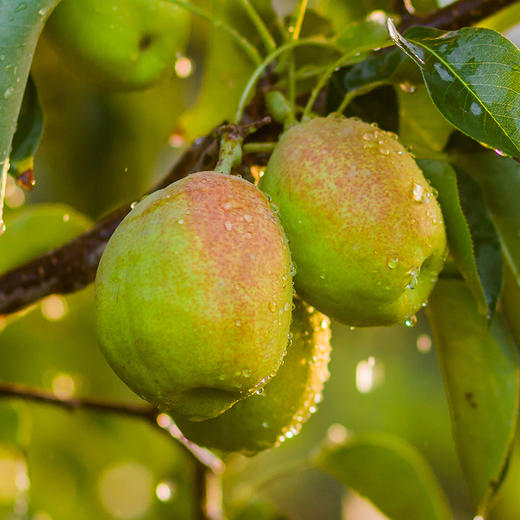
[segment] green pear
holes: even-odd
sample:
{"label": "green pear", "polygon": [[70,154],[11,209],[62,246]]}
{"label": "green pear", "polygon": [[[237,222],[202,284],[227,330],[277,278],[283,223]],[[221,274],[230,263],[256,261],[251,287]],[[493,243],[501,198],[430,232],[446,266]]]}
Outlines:
{"label": "green pear", "polygon": [[259,392],[239,402],[226,412],[213,419],[200,422],[193,422],[177,418],[177,425],[189,439],[201,445],[229,452],[238,451],[250,455],[274,446],[298,433],[303,424],[316,409],[317,404],[320,400],[324,382],[329,378],[328,365],[330,349],[330,331],[328,318],[300,301],[295,299],[295,307],[291,329],[292,340],[283,364],[271,381]]}
{"label": "green pear", "polygon": [[281,136],[258,186],[270,196],[279,208],[280,217],[289,240],[293,259],[296,265],[295,287],[300,296],[322,312],[344,323],[355,326],[389,325],[402,322],[414,315],[426,301],[442,268],[446,253],[446,234],[440,207],[431,188],[411,156],[398,142],[395,135],[354,118],[333,117],[316,118],[291,127]]}
{"label": "green pear", "polygon": [[238,177],[214,172],[201,172],[191,175],[145,198],[127,215],[110,239],[102,256],[95,281],[97,327],[100,344],[109,363],[122,380],[140,396],[165,411],[183,415],[193,420],[206,419],[220,414],[239,400],[261,389],[277,371],[285,355],[290,328],[292,299],[291,259],[286,237],[276,215],[271,209],[266,197],[253,185]]}
{"label": "green pear", "polygon": [[165,0],[62,0],[51,16],[47,24],[47,32],[56,49],[72,69],[85,76],[86,75],[102,85],[116,89],[136,89],[145,88],[161,79],[168,71],[172,71],[176,55],[186,43],[189,27],[190,15],[186,10]]}

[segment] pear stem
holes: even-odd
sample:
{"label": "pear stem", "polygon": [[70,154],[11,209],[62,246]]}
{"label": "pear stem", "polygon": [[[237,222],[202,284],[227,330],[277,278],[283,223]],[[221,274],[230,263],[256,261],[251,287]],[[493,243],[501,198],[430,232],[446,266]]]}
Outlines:
{"label": "pear stem", "polygon": [[356,89],[351,90],[346,93],[342,101],[337,110],[338,113],[343,113],[352,100],[359,96],[366,94],[378,87],[390,84],[388,81],[384,80],[382,81],[377,81],[369,83],[360,87]]}
{"label": "pear stem", "polygon": [[303,39],[291,41],[279,47],[265,58],[263,62],[257,67],[251,76],[241,96],[235,116],[234,120],[236,124],[241,120],[243,112],[247,103],[249,97],[258,80],[265,69],[270,64],[279,56],[296,47],[308,45],[309,46],[319,46],[329,48],[341,53],[344,51],[341,48],[330,41],[318,38],[305,38]]}

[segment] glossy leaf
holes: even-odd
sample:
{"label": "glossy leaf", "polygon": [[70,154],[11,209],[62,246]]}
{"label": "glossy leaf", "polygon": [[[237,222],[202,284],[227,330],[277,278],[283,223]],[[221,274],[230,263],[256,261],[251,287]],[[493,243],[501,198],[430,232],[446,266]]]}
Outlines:
{"label": "glossy leaf", "polygon": [[35,0],[30,2],[17,2],[9,1],[0,3],[0,68],[1,72],[0,77],[0,128],[0,166],[8,159],[21,105],[33,55],[39,35],[48,16],[60,0]]}
{"label": "glossy leaf", "polygon": [[377,433],[366,433],[350,437],[342,444],[325,446],[316,458],[315,463],[317,467],[330,474],[342,483],[367,498],[387,516],[393,520],[408,520],[412,519],[431,520],[447,520],[451,518],[446,498],[430,468],[420,453],[413,447],[404,441],[389,434]]}
{"label": "glossy leaf", "polygon": [[43,128],[43,112],[39,100],[35,85],[30,76],[26,87],[15,133],[13,138],[11,155],[10,160],[10,172],[13,176],[17,177],[28,169],[32,170],[33,166],[33,158],[39,143]]}
{"label": "glossy leaf", "polygon": [[462,154],[457,157],[457,165],[476,180],[481,187],[485,202],[500,238],[505,255],[509,262],[517,280],[520,284],[520,205],[518,201],[518,195],[520,191],[520,164],[513,160],[501,157],[492,152],[483,152],[472,154]]}
{"label": "glossy leaf", "polygon": [[471,232],[478,272],[486,297],[489,317],[493,314],[502,285],[502,255],[499,236],[485,206],[482,190],[472,178],[456,168],[460,203]]}
{"label": "glossy leaf", "polygon": [[0,258],[0,273],[5,272],[69,241],[88,229],[92,224],[88,218],[68,206],[60,204],[39,204],[25,207],[7,218],[7,228],[5,232],[0,238],[1,253]]}
{"label": "glossy leaf", "polygon": [[441,366],[452,422],[453,435],[460,462],[478,514],[485,514],[503,479],[515,430],[518,407],[519,377],[517,352],[497,315],[489,329],[485,318],[478,312],[476,303],[470,291],[462,280],[450,279],[440,279],[430,298],[430,303],[427,309]]}
{"label": "glossy leaf", "polygon": [[475,257],[471,232],[460,204],[456,173],[448,163],[434,160],[419,160],[418,164],[425,176],[438,192],[438,200],[441,206],[446,228],[449,250],[459,271],[464,278],[473,295],[478,303],[479,312],[485,316],[488,312],[488,307],[485,293],[481,282]]}
{"label": "glossy leaf", "polygon": [[397,91],[399,104],[399,141],[409,147],[416,157],[427,157],[430,151],[442,151],[453,129],[442,116],[432,102],[424,86],[414,87],[403,82]]}
{"label": "glossy leaf", "polygon": [[402,36],[391,26],[391,34],[396,44],[414,60],[420,68],[432,99],[447,120],[460,130],[479,142],[513,157],[520,157],[520,50],[502,35],[492,30],[481,28],[464,28],[458,31],[446,32],[424,27],[412,27]]}

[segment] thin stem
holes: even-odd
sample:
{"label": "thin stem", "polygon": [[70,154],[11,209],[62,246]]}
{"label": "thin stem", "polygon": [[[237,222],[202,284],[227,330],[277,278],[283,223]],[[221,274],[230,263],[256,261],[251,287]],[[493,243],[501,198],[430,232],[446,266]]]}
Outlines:
{"label": "thin stem", "polygon": [[129,403],[114,402],[85,397],[81,398],[62,398],[49,391],[29,387],[25,385],[14,383],[0,383],[0,398],[16,398],[59,407],[71,411],[82,409],[121,415],[144,420],[176,440],[185,450],[193,458],[212,472],[219,473],[223,471],[224,466],[221,460],[213,454],[188,440],[182,433],[168,415],[160,413],[157,409],[148,405],[141,405]]}
{"label": "thin stem", "polygon": [[250,153],[269,153],[273,151],[276,145],[276,142],[254,142],[250,143],[246,143],[243,147],[243,151],[245,154]]}
{"label": "thin stem", "polygon": [[341,103],[338,107],[337,112],[343,113],[352,100],[359,96],[363,95],[369,92],[378,87],[383,86],[390,83],[387,81],[376,81],[367,84],[363,86],[356,89],[351,90],[346,93]]}
{"label": "thin stem", "polygon": [[294,28],[292,34],[292,40],[298,40],[300,35],[307,6],[307,0],[299,0],[295,13],[295,21]]}
{"label": "thin stem", "polygon": [[320,92],[330,78],[337,69],[339,67],[344,64],[344,62],[351,58],[352,58],[352,54],[347,54],[341,57],[326,69],[325,73],[322,75],[314,88],[305,107],[303,114],[303,118],[308,117]]}
{"label": "thin stem", "polygon": [[276,42],[265,24],[254,7],[252,5],[249,0],[240,0],[249,17],[252,23],[254,24],[260,35],[268,52],[272,52],[276,47]]}
{"label": "thin stem", "polygon": [[306,38],[295,41],[291,41],[279,47],[264,59],[264,60],[254,71],[242,93],[234,120],[236,124],[240,121],[248,99],[250,94],[255,86],[264,69],[279,56],[284,53],[298,46],[311,45],[321,46],[333,49],[339,52],[343,52],[341,48],[330,42],[331,41],[315,38]]}
{"label": "thin stem", "polygon": [[262,59],[256,48],[244,37],[232,27],[222,20],[214,17],[214,15],[190,3],[183,0],[168,0],[169,2],[180,6],[198,15],[211,23],[217,28],[221,28],[228,33],[237,44],[244,50],[254,63],[255,65],[259,65]]}
{"label": "thin stem", "polygon": [[207,467],[195,462],[195,497],[198,507],[197,516],[198,520],[223,520],[222,491],[222,482],[221,475],[208,471]]}

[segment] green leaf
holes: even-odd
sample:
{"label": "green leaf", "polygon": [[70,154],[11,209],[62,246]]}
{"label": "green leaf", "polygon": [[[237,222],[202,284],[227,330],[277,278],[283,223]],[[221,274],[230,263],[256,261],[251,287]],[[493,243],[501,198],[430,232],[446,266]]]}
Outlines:
{"label": "green leaf", "polygon": [[424,86],[413,87],[403,84],[397,91],[399,106],[399,141],[411,149],[415,156],[428,156],[430,151],[440,152],[445,146],[453,128],[442,116],[432,102]]}
{"label": "green leaf", "polygon": [[487,325],[487,320],[478,312],[476,303],[464,281],[451,279],[440,279],[431,296],[427,312],[432,326],[450,410],[454,440],[464,475],[469,486],[478,514],[485,514],[504,477],[507,461],[514,435],[518,408],[519,376],[517,353],[498,316],[494,320],[490,329]]}
{"label": "green leaf", "polygon": [[520,208],[517,197],[520,192],[520,164],[512,160],[498,156],[492,152],[482,152],[480,153],[456,155],[457,166],[475,179],[481,187],[485,202],[500,238],[503,249],[518,283],[520,283]]}
{"label": "green leaf", "polygon": [[470,229],[474,247],[474,252],[480,279],[485,292],[488,309],[489,318],[494,312],[502,284],[502,257],[500,240],[485,205],[482,191],[476,182],[469,176],[457,169],[457,179],[461,206]]}
{"label": "green leaf", "polygon": [[382,12],[380,17],[374,16],[370,16],[363,20],[350,23],[343,30],[335,39],[335,43],[344,49],[346,53],[360,53],[365,52],[390,45],[391,41],[386,28],[386,17]]}
{"label": "green leaf", "polygon": [[5,232],[0,238],[0,246],[2,253],[0,257],[0,273],[5,272],[69,241],[90,228],[92,224],[88,218],[68,206],[60,204],[40,204],[25,207],[7,218],[7,228]]}
{"label": "green leaf", "polygon": [[419,65],[429,92],[432,99],[447,120],[457,128],[479,142],[513,157],[520,157],[520,50],[502,35],[492,30],[481,28],[464,28],[458,31],[446,32],[424,27],[413,27],[406,32],[404,37],[399,34],[394,27],[390,26],[391,35],[397,45]]}
{"label": "green leaf", "polygon": [[8,159],[21,105],[33,55],[39,35],[48,16],[60,0],[34,0],[30,2],[14,1],[1,2],[0,7],[0,68],[1,72],[0,77],[0,167]]}
{"label": "green leaf", "polygon": [[449,250],[459,271],[463,276],[478,304],[479,312],[485,316],[488,312],[488,307],[485,293],[480,278],[474,253],[473,242],[470,230],[460,204],[456,173],[448,163],[426,159],[417,161],[419,166],[431,184],[438,192],[438,200],[441,206],[446,228]]}
{"label": "green leaf", "polygon": [[392,520],[447,520],[451,518],[447,501],[436,479],[427,463],[416,449],[404,441],[389,434],[377,433],[365,433],[350,437],[342,444],[324,447],[316,458],[315,465],[373,502],[373,504]]}
{"label": "green leaf", "polygon": [[33,158],[40,140],[43,128],[43,112],[39,100],[35,84],[29,75],[24,95],[16,129],[13,139],[10,160],[10,169],[9,173],[17,178],[27,170],[33,170]]}

